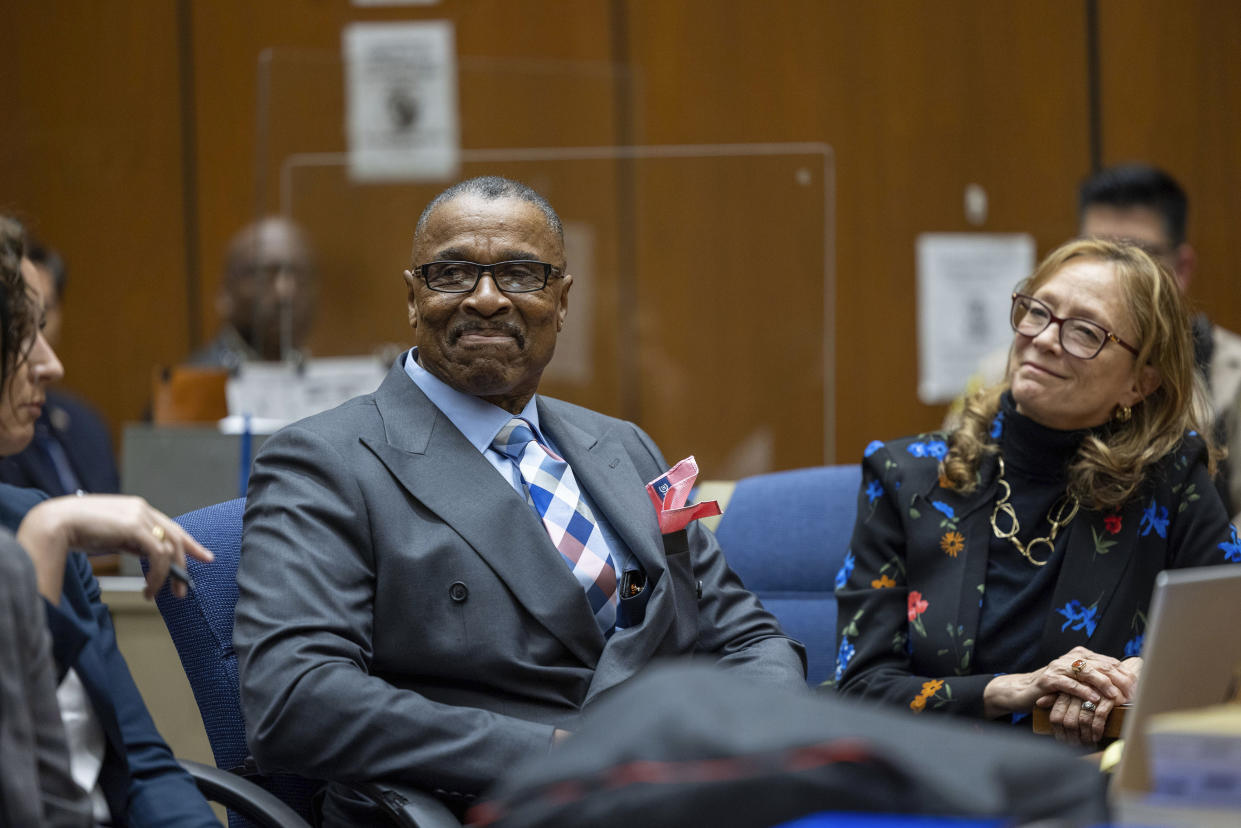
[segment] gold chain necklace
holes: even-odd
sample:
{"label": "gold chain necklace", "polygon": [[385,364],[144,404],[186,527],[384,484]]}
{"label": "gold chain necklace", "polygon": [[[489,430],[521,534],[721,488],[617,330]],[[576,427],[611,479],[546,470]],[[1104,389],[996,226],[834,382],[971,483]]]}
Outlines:
{"label": "gold chain necklace", "polygon": [[[1069,524],[1078,512],[1079,502],[1076,497],[1067,494],[1055,503],[1047,516],[1051,524],[1051,530],[1046,537],[1034,538],[1025,545],[1016,537],[1021,528],[1015,511],[1009,501],[1011,494],[1011,487],[1004,478],[1004,462],[1002,457],[997,457],[999,471],[997,481],[1003,492],[996,504],[991,517],[991,525],[996,538],[1009,540],[1024,557],[1032,564],[1039,567],[1046,565],[1054,552],[1054,541],[1060,529]],[[1006,531],[1001,530],[997,524],[997,517],[1002,513],[1010,520],[1011,528]],[[1041,560],[1034,558],[1033,551],[1040,544],[1047,546],[1047,555]]]}

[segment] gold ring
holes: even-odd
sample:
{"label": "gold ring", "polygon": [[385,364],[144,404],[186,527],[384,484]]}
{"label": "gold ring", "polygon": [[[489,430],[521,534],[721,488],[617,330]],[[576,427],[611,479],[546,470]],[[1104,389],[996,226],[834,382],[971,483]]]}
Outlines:
{"label": "gold ring", "polygon": [[166,536],[166,531],[162,525],[156,524],[151,527],[151,531],[157,541],[161,542],[165,540]]}
{"label": "gold ring", "polygon": [[1071,665],[1071,669],[1075,676],[1079,676],[1085,668],[1087,663],[1085,659],[1081,658],[1077,658]]}

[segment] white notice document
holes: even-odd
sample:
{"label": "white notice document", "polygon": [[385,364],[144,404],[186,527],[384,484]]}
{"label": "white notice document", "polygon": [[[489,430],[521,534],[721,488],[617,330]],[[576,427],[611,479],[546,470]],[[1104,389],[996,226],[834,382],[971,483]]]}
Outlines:
{"label": "white notice document", "polygon": [[1007,347],[1013,338],[1009,320],[1012,293],[1017,283],[1031,274],[1035,265],[1035,241],[1029,234],[928,233],[919,235],[916,244],[918,321],[919,399],[925,404],[947,403],[961,394],[982,357]]}
{"label": "white notice document", "polygon": [[227,382],[226,393],[230,417],[249,417],[264,421],[265,428],[253,427],[254,431],[272,430],[271,425],[288,423],[335,406],[353,397],[373,392],[387,375],[390,366],[373,356],[329,357],[310,359],[300,366],[279,362],[246,362]]}
{"label": "white notice document", "polygon": [[359,181],[445,181],[458,177],[460,148],[454,30],[450,20],[400,23],[354,23],[343,28],[342,41],[350,177]]}

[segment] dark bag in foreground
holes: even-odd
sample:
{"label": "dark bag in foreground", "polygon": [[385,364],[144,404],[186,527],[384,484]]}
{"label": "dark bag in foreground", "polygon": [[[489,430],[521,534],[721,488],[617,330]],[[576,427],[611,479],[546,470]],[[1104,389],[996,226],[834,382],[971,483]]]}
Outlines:
{"label": "dark bag in foreground", "polygon": [[600,700],[584,714],[579,732],[559,749],[513,770],[468,817],[469,823],[517,828],[541,826],[768,826],[826,810],[1005,818],[1020,823],[1057,818],[1086,825],[1107,818],[1103,777],[1057,743],[994,727],[977,728],[967,720],[915,716],[829,697],[772,688],[702,664],[656,668]]}

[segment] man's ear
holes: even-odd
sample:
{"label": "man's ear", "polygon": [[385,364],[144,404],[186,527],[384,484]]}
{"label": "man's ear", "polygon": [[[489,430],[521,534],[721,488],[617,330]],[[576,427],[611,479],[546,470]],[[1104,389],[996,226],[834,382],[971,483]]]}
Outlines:
{"label": "man's ear", "polygon": [[1187,292],[1194,273],[1196,269],[1196,251],[1189,243],[1183,243],[1176,248],[1175,255],[1175,269],[1173,274],[1183,294]]}
{"label": "man's ear", "polygon": [[417,332],[418,322],[418,314],[416,300],[416,278],[410,270],[404,270],[403,275],[407,289],[407,300],[408,318],[411,329]]}
{"label": "man's ear", "polygon": [[568,305],[568,296],[573,280],[572,274],[566,273],[561,277],[562,284],[558,302],[556,331],[559,332],[563,329],[567,313]]}
{"label": "man's ear", "polygon": [[225,286],[221,285],[216,295],[215,302],[215,308],[218,318],[231,324],[236,310],[236,304],[231,292],[227,290]]}

